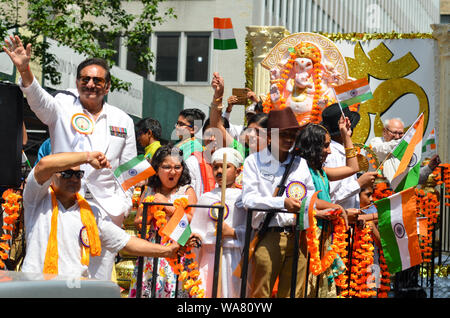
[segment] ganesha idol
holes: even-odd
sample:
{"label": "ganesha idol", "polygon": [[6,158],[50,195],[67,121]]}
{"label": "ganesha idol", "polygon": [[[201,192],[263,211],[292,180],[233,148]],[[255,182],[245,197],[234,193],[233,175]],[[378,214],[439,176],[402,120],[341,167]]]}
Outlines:
{"label": "ganesha idol", "polygon": [[347,68],[345,62],[333,42],[318,34],[308,33],[297,33],[281,40],[269,53],[261,64],[270,71],[270,90],[263,103],[264,112],[268,112],[273,109],[281,109],[285,107],[291,107],[301,127],[311,122],[317,123],[321,121],[321,113],[324,108],[336,102],[335,96],[332,87],[345,83],[347,78]]}

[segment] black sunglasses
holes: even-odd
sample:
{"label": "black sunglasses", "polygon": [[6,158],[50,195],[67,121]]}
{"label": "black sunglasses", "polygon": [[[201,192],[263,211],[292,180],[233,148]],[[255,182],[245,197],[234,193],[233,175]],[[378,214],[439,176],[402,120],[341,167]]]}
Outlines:
{"label": "black sunglasses", "polygon": [[64,170],[66,171],[61,171],[60,173],[63,179],[69,179],[73,176],[75,175],[78,179],[81,179],[84,175],[84,171],[82,170]]}
{"label": "black sunglasses", "polygon": [[106,84],[106,80],[104,78],[100,77],[80,76],[82,77],[79,78],[81,82],[85,85],[87,85],[90,81],[92,79],[94,83],[94,85],[99,86],[103,86]]}

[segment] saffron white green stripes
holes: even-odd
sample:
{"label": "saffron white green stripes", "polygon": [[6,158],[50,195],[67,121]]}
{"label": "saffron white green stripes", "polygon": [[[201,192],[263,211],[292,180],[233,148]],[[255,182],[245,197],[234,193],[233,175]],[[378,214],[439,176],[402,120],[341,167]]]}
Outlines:
{"label": "saffron white green stripes", "polygon": [[237,49],[237,45],[232,25],[231,18],[220,18],[214,17],[214,49],[222,50]]}
{"label": "saffron white green stripes", "polygon": [[187,216],[183,209],[176,209],[174,213],[168,222],[163,229],[162,232],[173,240],[177,242],[182,246],[184,246],[188,240],[191,234],[191,230]]}
{"label": "saffron white green stripes", "polygon": [[395,273],[422,263],[422,258],[420,250],[417,228],[415,188],[411,188],[375,202],[378,210],[379,229],[382,247],[388,269],[390,273]]}
{"label": "saffron white green stripes", "polygon": [[373,98],[373,96],[367,78],[363,78],[354,81],[343,84],[334,88],[335,93],[336,97],[340,104],[343,109],[350,106],[367,100]]}
{"label": "saffron white green stripes", "polygon": [[429,151],[430,152],[436,153],[436,144],[435,129],[432,129],[432,130],[423,144],[422,148],[422,152],[424,153]]}
{"label": "saffron white green stripes", "polygon": [[315,206],[315,202],[317,198],[317,194],[321,191],[316,191],[312,196],[308,196],[303,199],[302,202],[298,217],[299,229],[300,231],[308,229],[311,225],[312,224],[314,215],[312,213]]}
{"label": "saffron white green stripes", "polygon": [[392,153],[393,158],[396,158],[399,162],[399,164],[395,174],[390,181],[391,187],[397,192],[401,191],[408,188],[416,186],[418,184],[420,172],[420,165],[422,153],[422,139],[424,124],[424,117],[422,113],[415,122],[408,130],[398,145]]}
{"label": "saffron white green stripes", "polygon": [[138,156],[123,164],[114,170],[114,175],[125,191],[127,191],[131,187],[139,182],[144,180],[148,178],[156,173],[153,168],[143,155],[138,155]]}

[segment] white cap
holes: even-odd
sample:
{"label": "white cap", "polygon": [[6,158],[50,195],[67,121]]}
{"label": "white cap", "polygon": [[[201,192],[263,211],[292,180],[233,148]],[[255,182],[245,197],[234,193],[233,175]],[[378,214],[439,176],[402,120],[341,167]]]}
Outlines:
{"label": "white cap", "polygon": [[229,147],[223,147],[225,148],[220,148],[215,151],[212,156],[212,162],[218,161],[222,161],[223,159],[223,154],[226,153],[226,159],[227,163],[229,163],[233,164],[236,168],[240,168],[244,161],[242,156],[239,151]]}

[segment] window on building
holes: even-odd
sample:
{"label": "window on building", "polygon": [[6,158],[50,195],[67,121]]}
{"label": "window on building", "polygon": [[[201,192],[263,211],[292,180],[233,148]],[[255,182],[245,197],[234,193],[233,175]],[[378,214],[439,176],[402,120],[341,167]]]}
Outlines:
{"label": "window on building", "polygon": [[119,65],[119,61],[120,41],[120,37],[115,37],[113,41],[112,45],[108,43],[110,41],[107,35],[102,33],[97,33],[96,37],[98,41],[99,45],[102,49],[112,49],[116,51],[112,58],[115,64],[115,65]]}
{"label": "window on building", "polygon": [[209,35],[187,35],[186,61],[186,65],[185,82],[204,82],[208,81],[209,50],[209,45],[210,39]]}
{"label": "window on building", "polygon": [[152,49],[156,54],[155,71],[154,80],[161,82],[172,82],[180,85],[192,83],[207,83],[209,78],[209,69],[211,49],[211,36],[210,32],[182,32],[178,33],[158,33],[154,35],[153,45]]}
{"label": "window on building", "polygon": [[144,49],[142,48],[148,47],[149,43],[147,42],[143,42],[145,43],[142,43],[138,46],[133,48],[133,49],[134,50],[127,49],[127,58],[126,69],[135,73],[142,76],[142,77],[147,78],[148,74],[147,71],[143,70],[142,69],[137,58],[136,53],[133,52],[133,50],[141,51]]}
{"label": "window on building", "polygon": [[174,82],[178,80],[178,62],[179,50],[180,34],[170,34],[166,35],[160,34],[157,37],[156,64],[156,81],[169,81]]}

